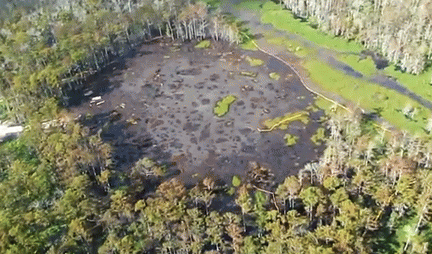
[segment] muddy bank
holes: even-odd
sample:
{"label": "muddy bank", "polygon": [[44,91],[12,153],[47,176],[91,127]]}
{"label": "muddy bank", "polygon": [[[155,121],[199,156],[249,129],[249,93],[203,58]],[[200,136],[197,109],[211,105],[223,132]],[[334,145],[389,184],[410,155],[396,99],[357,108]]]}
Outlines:
{"label": "muddy bank", "polygon": [[[125,59],[123,66],[117,65],[106,71],[94,82],[94,88],[88,98],[101,96],[94,104],[88,99],[70,109],[76,116],[80,115],[86,125],[114,146],[116,164],[125,171],[140,158],[146,156],[168,165],[171,171],[176,171],[186,184],[210,176],[229,182],[235,174],[245,177],[249,161],[255,161],[272,170],[276,182],[282,181],[287,175],[295,173],[306,163],[317,159],[320,150],[310,142],[310,137],[319,126],[318,120],[322,112],[312,113],[309,125],[294,122],[287,131],[273,131],[269,133],[258,133],[257,128],[267,119],[304,109],[313,103],[313,97],[286,66],[260,52],[248,52],[237,49],[225,43],[214,43],[210,49],[195,49],[191,43],[179,45],[166,41],[143,45],[134,57]],[[225,117],[217,117],[213,115],[213,108],[216,102],[230,93],[238,98]],[[250,67],[245,59],[246,54],[264,60],[265,65],[258,67]],[[299,136],[299,142],[292,147],[287,147],[282,137],[287,133]],[[252,71],[258,73],[255,78],[240,75],[240,71]],[[281,74],[281,79],[276,81],[269,78],[269,72],[277,72]]]}

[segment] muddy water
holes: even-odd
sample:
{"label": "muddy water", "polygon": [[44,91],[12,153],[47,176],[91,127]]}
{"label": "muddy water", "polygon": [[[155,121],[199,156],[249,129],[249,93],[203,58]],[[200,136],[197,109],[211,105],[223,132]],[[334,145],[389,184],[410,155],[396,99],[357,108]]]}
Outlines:
{"label": "muddy water", "polygon": [[[210,175],[227,182],[236,174],[245,177],[249,161],[255,161],[272,170],[276,182],[282,181],[287,175],[295,173],[306,163],[318,159],[320,150],[310,142],[310,137],[319,126],[318,120],[322,112],[311,113],[311,122],[306,126],[301,123],[293,123],[286,132],[278,130],[268,133],[261,133],[256,130],[267,119],[304,109],[313,102],[313,97],[299,82],[290,70],[276,60],[258,52],[247,52],[236,49],[225,43],[215,43],[212,49],[194,49],[192,43],[173,47],[172,43],[160,42],[142,46],[136,56],[125,61],[124,65],[106,73],[95,82],[92,96],[101,96],[104,103],[98,106],[90,105],[89,101],[71,109],[75,115],[91,113],[94,117],[84,122],[115,147],[115,160],[121,168],[127,169],[140,158],[147,156],[169,165],[171,171],[176,171],[185,183],[191,183]],[[238,99],[231,107],[229,113],[223,117],[214,116],[212,110],[218,100],[229,94],[235,95]],[[265,60],[266,65],[259,67],[250,67],[244,59],[245,54]],[[284,143],[283,137],[287,132],[300,137],[299,142],[292,147],[287,147]],[[240,71],[253,71],[258,73],[256,79],[239,75]],[[275,71],[281,73],[281,79],[277,81],[269,79],[268,74]],[[116,86],[107,93],[100,93],[100,86]]]}

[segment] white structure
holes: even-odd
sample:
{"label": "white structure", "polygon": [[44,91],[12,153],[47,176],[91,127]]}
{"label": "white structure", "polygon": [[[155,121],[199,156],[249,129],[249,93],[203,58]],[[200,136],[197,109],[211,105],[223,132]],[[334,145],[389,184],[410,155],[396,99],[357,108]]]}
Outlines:
{"label": "white structure", "polygon": [[6,123],[1,123],[0,126],[0,142],[3,142],[4,140],[18,136],[23,130],[23,127],[21,126],[10,126]]}

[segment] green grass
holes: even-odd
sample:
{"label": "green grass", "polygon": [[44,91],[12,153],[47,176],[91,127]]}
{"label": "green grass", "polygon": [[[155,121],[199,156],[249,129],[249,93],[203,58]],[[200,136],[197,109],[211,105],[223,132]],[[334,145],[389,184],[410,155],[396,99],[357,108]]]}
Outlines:
{"label": "green grass", "polygon": [[262,12],[261,21],[264,23],[269,23],[273,25],[277,29],[300,35],[306,39],[318,44],[334,50],[340,51],[359,52],[364,49],[361,45],[355,42],[350,42],[342,38],[337,37],[329,35],[314,28],[310,26],[310,22],[305,22],[299,19],[296,19],[290,11],[286,10],[281,10],[278,4],[269,1],[264,4],[262,8]]}
{"label": "green grass", "polygon": [[316,145],[321,145],[325,139],[325,129],[321,127],[319,128],[318,128],[315,134],[310,138],[312,142]]}
{"label": "green grass", "polygon": [[219,117],[221,117],[225,115],[229,112],[230,105],[236,101],[236,97],[233,95],[228,95],[217,102],[213,110],[214,114]]}
{"label": "green grass", "polygon": [[255,58],[253,57],[248,56],[247,55],[246,60],[249,64],[251,67],[262,66],[264,63],[264,61],[258,58]]}
{"label": "green grass", "polygon": [[221,1],[219,0],[198,0],[205,3],[211,7],[214,8],[216,8],[220,7],[221,3]]}
{"label": "green grass", "polygon": [[406,87],[413,92],[426,99],[432,102],[432,85],[431,87],[432,79],[432,68],[429,68],[425,71],[419,75],[415,75],[400,71],[395,65],[391,65],[384,69],[384,73],[393,77],[400,83]]}
{"label": "green grass", "polygon": [[288,146],[292,146],[296,144],[299,138],[299,137],[294,135],[288,134],[287,133],[284,137],[285,143]]}
{"label": "green grass", "polygon": [[[325,63],[317,60],[312,60],[303,65],[309,71],[310,77],[313,81],[320,85],[325,89],[329,91],[340,95],[344,98],[354,103],[358,103],[362,107],[370,111],[374,111],[380,114],[386,120],[400,129],[405,129],[413,134],[418,133],[424,133],[421,129],[425,127],[427,120],[431,114],[429,110],[410,98],[397,92],[366,81],[357,79],[332,68]],[[412,119],[408,119],[401,111],[408,105],[416,109],[416,114]]]}
{"label": "green grass", "polygon": [[200,48],[205,49],[210,47],[211,45],[211,44],[210,40],[203,40],[199,42],[195,45],[195,48]]}
{"label": "green grass", "polygon": [[241,180],[239,176],[235,175],[234,175],[232,179],[232,186],[237,187],[241,185]]}
{"label": "green grass", "polygon": [[[297,34],[312,42],[316,43],[317,45],[326,47],[338,51],[353,52],[358,53],[365,49],[358,43],[327,34],[312,27],[310,22],[306,22],[295,18],[289,10],[281,10],[278,4],[269,1],[261,7],[261,21],[264,23],[271,23],[275,28],[292,33]],[[420,75],[414,75],[400,71],[395,65],[391,65],[384,70],[385,74],[395,78],[400,83],[413,92],[432,102],[432,88],[431,86],[432,68],[428,69]],[[372,59],[369,57],[363,60],[355,55],[343,55],[338,59],[348,64],[355,70],[366,76],[372,76],[377,72]],[[286,42],[284,38],[274,38],[268,42],[278,44],[288,44],[288,51],[289,50],[299,56],[307,55],[307,52],[294,52],[292,51],[302,44],[296,42]]]}
{"label": "green grass", "polygon": [[298,121],[300,121],[306,124],[309,122],[309,113],[305,111],[300,111],[298,112],[290,113],[283,116],[277,117],[273,119],[269,119],[264,122],[264,126],[269,130],[277,128],[282,130],[286,130],[291,122]]}
{"label": "green grass", "polygon": [[254,1],[243,1],[237,5],[236,6],[237,9],[242,9],[257,10],[261,9],[261,6],[266,2],[264,1],[256,0]]}
{"label": "green grass", "polygon": [[347,64],[355,70],[367,77],[371,76],[377,73],[377,69],[375,68],[375,64],[371,57],[369,55],[368,57],[364,59],[359,59],[361,58],[357,55],[349,54],[343,54],[338,57],[338,60]]}
{"label": "green grass", "polygon": [[269,74],[269,77],[274,80],[278,81],[280,78],[280,74],[276,72],[273,72]]}
{"label": "green grass", "polygon": [[335,105],[334,103],[327,100],[321,97],[317,97],[315,100],[314,105],[320,109],[324,110],[324,111],[326,115],[330,115],[330,114],[334,113]]}
{"label": "green grass", "polygon": [[[407,130],[412,133],[424,133],[423,129],[425,125],[432,112],[408,97],[397,92],[366,81],[354,78],[334,69],[324,62],[316,60],[304,62],[304,67],[309,71],[311,79],[325,89],[341,96],[354,103],[358,103],[361,107],[379,114],[389,122],[398,128]],[[260,8],[261,22],[271,24],[277,29],[298,35],[321,46],[340,52],[360,53],[364,49],[361,44],[325,33],[311,26],[311,22],[295,18],[289,10],[284,10],[276,3],[268,1]],[[382,72],[395,78],[402,84],[412,91],[428,100],[432,101],[432,89],[431,84],[432,68],[417,76],[399,71],[392,64]],[[371,76],[377,73],[372,59],[368,58],[361,60],[357,55],[340,55],[339,60],[347,64],[365,76]],[[276,38],[267,37],[269,43],[282,45],[298,56],[302,57],[315,53],[316,49],[306,47],[299,42],[280,37]],[[411,119],[406,117],[401,111],[408,105],[416,109],[416,115]],[[321,100],[316,104],[326,110],[332,107],[331,103]],[[254,3],[254,8],[261,6]]]}
{"label": "green grass", "polygon": [[315,53],[315,50],[311,48],[307,47],[304,46],[301,42],[282,37],[274,37],[270,34],[265,34],[265,37],[269,43],[283,46],[290,52],[298,56],[299,57],[304,57],[311,54]]}
{"label": "green grass", "polygon": [[244,43],[240,44],[240,47],[245,50],[255,51],[259,50],[258,49],[255,45],[253,41],[254,40],[246,40]]}

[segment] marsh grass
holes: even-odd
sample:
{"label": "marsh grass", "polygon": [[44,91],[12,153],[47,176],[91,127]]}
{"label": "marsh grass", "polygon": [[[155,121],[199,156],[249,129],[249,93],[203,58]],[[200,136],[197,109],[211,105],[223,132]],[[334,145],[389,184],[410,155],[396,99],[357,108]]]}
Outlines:
{"label": "marsh grass", "polygon": [[296,144],[299,138],[298,136],[290,134],[286,134],[284,137],[285,143],[287,146],[292,146]]}
{"label": "marsh grass", "polygon": [[410,90],[423,98],[432,102],[432,68],[430,67],[420,74],[416,75],[410,74],[402,71],[394,65],[390,65],[382,71],[387,75],[394,77],[397,81],[406,87]]}
{"label": "marsh grass", "polygon": [[240,43],[240,48],[244,49],[245,50],[256,51],[259,49],[255,46],[253,38],[248,40],[244,40],[246,41],[241,44]]}
{"label": "marsh grass", "polygon": [[284,47],[290,52],[296,55],[297,56],[302,58],[308,55],[315,53],[316,53],[314,49],[304,46],[301,42],[293,40],[283,37],[274,37],[269,34],[265,34],[265,36],[268,42],[272,44],[279,45],[283,46]]}
{"label": "marsh grass", "polygon": [[229,112],[229,107],[230,109],[231,104],[235,102],[237,98],[233,95],[228,95],[217,102],[213,110],[214,114],[219,117],[221,117],[225,115]]}
{"label": "marsh grass", "polygon": [[279,77],[281,77],[279,73],[275,72],[271,72],[269,75],[270,78],[277,81],[281,78]]}
{"label": "marsh grass", "polygon": [[243,1],[237,5],[236,6],[235,8],[240,9],[258,10],[259,10],[263,7],[261,6],[267,1],[254,0],[256,1]]}
{"label": "marsh grass", "polygon": [[325,140],[325,129],[321,127],[317,129],[314,135],[311,136],[311,141],[316,145],[321,145]]}
{"label": "marsh grass", "polygon": [[246,59],[246,60],[252,68],[253,67],[262,66],[264,63],[264,61],[258,58],[254,58],[254,57],[247,56]]}
{"label": "marsh grass", "polygon": [[203,40],[199,42],[195,45],[195,48],[207,49],[208,48],[212,45],[211,44],[210,40]]}
{"label": "marsh grass", "polygon": [[278,117],[271,119],[269,119],[264,122],[264,126],[269,130],[272,130],[277,128],[282,130],[286,130],[291,122],[298,121],[303,122],[301,123],[307,124],[309,121],[309,113],[306,111],[297,111],[299,112],[290,113],[283,116]]}
{"label": "marsh grass", "polygon": [[[363,80],[357,79],[332,68],[325,63],[317,60],[305,62],[304,66],[308,71],[311,79],[326,90],[340,95],[347,100],[357,103],[369,111],[374,112],[395,126],[400,129],[409,131],[413,134],[421,132],[426,125],[427,119],[431,113],[431,111],[408,97],[397,92]],[[408,104],[416,110],[416,115],[411,118],[405,116],[402,111]]]}
{"label": "marsh grass", "polygon": [[271,24],[277,29],[300,35],[306,39],[325,47],[341,52],[355,52],[360,53],[364,48],[358,43],[352,41],[348,41],[345,39],[324,33],[312,27],[310,22],[306,22],[301,19],[295,18],[293,14],[288,10],[280,9],[280,6],[274,2],[268,1],[262,6],[261,17],[261,22]]}
{"label": "marsh grass", "polygon": [[361,59],[359,55],[347,54],[343,54],[338,57],[338,60],[347,64],[355,70],[359,72],[363,75],[367,77],[368,77],[372,76],[377,73],[377,68],[376,70],[375,64],[373,60],[369,55],[365,59]]}

